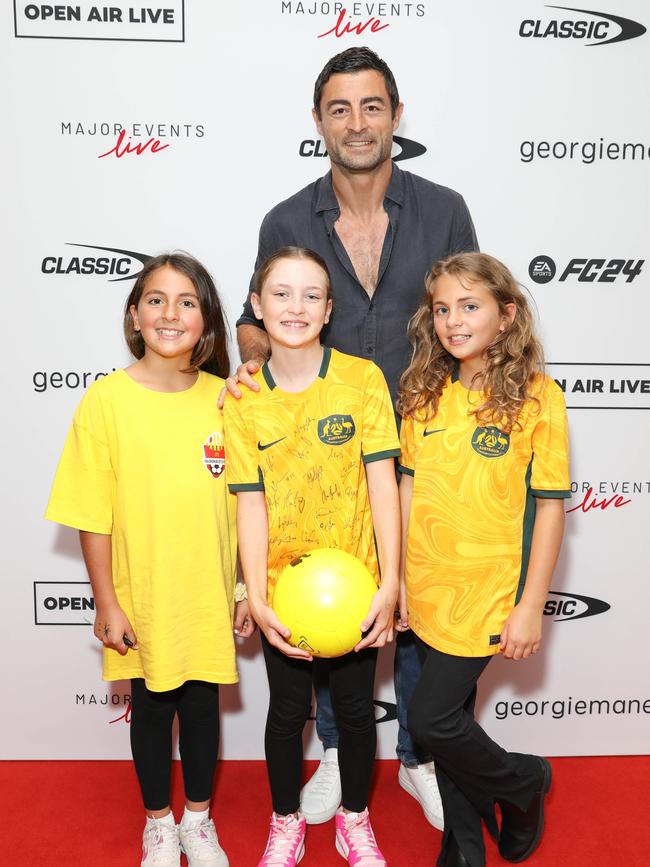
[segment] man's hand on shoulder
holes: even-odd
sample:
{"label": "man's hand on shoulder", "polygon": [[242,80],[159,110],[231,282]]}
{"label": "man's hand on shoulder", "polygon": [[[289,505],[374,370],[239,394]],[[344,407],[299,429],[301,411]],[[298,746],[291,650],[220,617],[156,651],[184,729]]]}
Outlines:
{"label": "man's hand on shoulder", "polygon": [[236,399],[241,399],[242,393],[239,387],[241,385],[253,391],[260,391],[259,384],[253,379],[253,375],[258,371],[264,362],[262,361],[250,360],[241,364],[233,376],[227,378],[225,382],[225,386],[220,393],[218,401],[218,408],[223,410],[226,394],[229,393]]}

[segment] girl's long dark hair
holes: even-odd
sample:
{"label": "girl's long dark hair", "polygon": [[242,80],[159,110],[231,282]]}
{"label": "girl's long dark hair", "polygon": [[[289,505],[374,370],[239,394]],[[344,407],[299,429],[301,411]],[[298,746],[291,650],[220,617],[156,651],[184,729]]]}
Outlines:
{"label": "girl's long dark hair", "polygon": [[204,323],[204,330],[194,349],[190,362],[190,370],[203,370],[223,378],[228,377],[230,370],[230,362],[228,352],[228,344],[229,332],[226,318],[212,277],[200,262],[187,254],[177,253],[165,253],[149,259],[138,276],[126,301],[124,313],[124,332],[127,345],[134,356],[139,359],[144,356],[145,346],[141,333],[135,329],[130,309],[132,305],[137,307],[149,278],[154,271],[161,267],[168,266],[188,277],[196,290]]}

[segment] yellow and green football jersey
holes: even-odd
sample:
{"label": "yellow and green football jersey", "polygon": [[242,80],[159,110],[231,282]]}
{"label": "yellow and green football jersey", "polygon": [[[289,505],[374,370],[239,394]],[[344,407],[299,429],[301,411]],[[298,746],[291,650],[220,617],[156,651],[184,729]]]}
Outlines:
{"label": "yellow and green football jersey", "polygon": [[481,425],[470,411],[482,403],[481,393],[468,391],[454,375],[446,383],[434,419],[408,418],[402,419],[400,470],[415,477],[407,537],[406,572],[409,624],[423,641],[442,652],[465,657],[487,656],[498,652],[501,629],[524,588],[534,522],[536,497],[566,498],[570,496],[567,417],[562,391],[549,377],[540,377],[536,390],[539,406],[533,400],[526,402],[519,419],[521,427],[506,435],[496,424]]}
{"label": "yellow and green football jersey", "polygon": [[324,347],[322,364],[317,379],[301,393],[285,392],[276,385],[267,364],[255,375],[261,392],[244,390],[240,401],[228,396],[224,408],[229,490],[234,493],[263,489],[267,506],[269,531],[268,600],[271,605],[276,578],[287,563],[304,552],[318,548],[332,547],[347,551],[365,563],[378,580],[378,567],[364,464],[399,456],[399,444],[391,401],[383,374],[373,363]]}

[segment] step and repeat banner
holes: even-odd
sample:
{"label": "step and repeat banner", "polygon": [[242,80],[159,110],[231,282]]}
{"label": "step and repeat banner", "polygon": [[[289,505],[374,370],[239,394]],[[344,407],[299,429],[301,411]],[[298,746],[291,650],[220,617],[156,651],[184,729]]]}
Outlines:
{"label": "step and repeat banner", "polygon": [[[644,0],[601,0],[567,8],[534,0],[390,2],[147,0],[148,5],[123,2],[34,3],[8,0],[2,4],[4,271],[2,558],[1,593],[3,694],[2,757],[20,759],[127,758],[130,684],[101,682],[99,645],[92,636],[93,602],[75,532],[42,520],[53,474],[75,406],[90,383],[130,362],[120,329],[123,302],[146,257],[170,249],[187,250],[207,265],[217,281],[233,325],[240,311],[255,258],[259,223],[270,208],[327,171],[330,162],[310,116],[314,80],[327,58],[352,45],[369,45],[390,64],[406,108],[393,150],[400,167],[461,191],[472,213],[482,249],[503,259],[534,296],[550,370],[566,394],[572,439],[572,499],[567,502],[566,540],[546,606],[544,652],[525,664],[496,659],[483,679],[478,712],[486,730],[507,747],[557,755],[641,753],[648,751],[650,726],[648,532],[650,521],[649,423],[650,419],[650,181],[650,9]],[[268,691],[257,636],[240,652],[240,685],[223,688],[223,757],[261,758]],[[393,757],[396,737],[391,649],[383,653],[376,690],[380,756]],[[310,729],[306,754],[317,757],[321,747]]]}

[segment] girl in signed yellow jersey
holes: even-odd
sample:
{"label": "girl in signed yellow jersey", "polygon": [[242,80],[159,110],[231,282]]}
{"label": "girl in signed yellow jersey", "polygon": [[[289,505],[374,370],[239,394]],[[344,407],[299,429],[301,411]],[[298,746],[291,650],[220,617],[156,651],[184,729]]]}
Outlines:
{"label": "girl in signed yellow jersey", "polygon": [[[427,279],[425,297],[410,326],[414,357],[403,377],[398,406],[402,414],[400,470],[404,546],[400,628],[409,626],[416,634],[424,668],[407,714],[412,737],[435,759],[446,824],[438,867],[484,866],[481,818],[498,841],[502,858],[522,862],[538,846],[543,826],[544,798],[551,784],[551,766],[542,757],[506,752],[489,738],[473,717],[477,680],[495,653],[517,661],[536,653],[540,645],[543,607],[563,535],[564,498],[570,496],[566,408],[560,388],[543,373],[542,349],[534,333],[530,309],[509,270],[495,258],[479,253],[458,254],[436,264]],[[495,816],[494,801],[500,804],[502,819],[500,832]]]}

